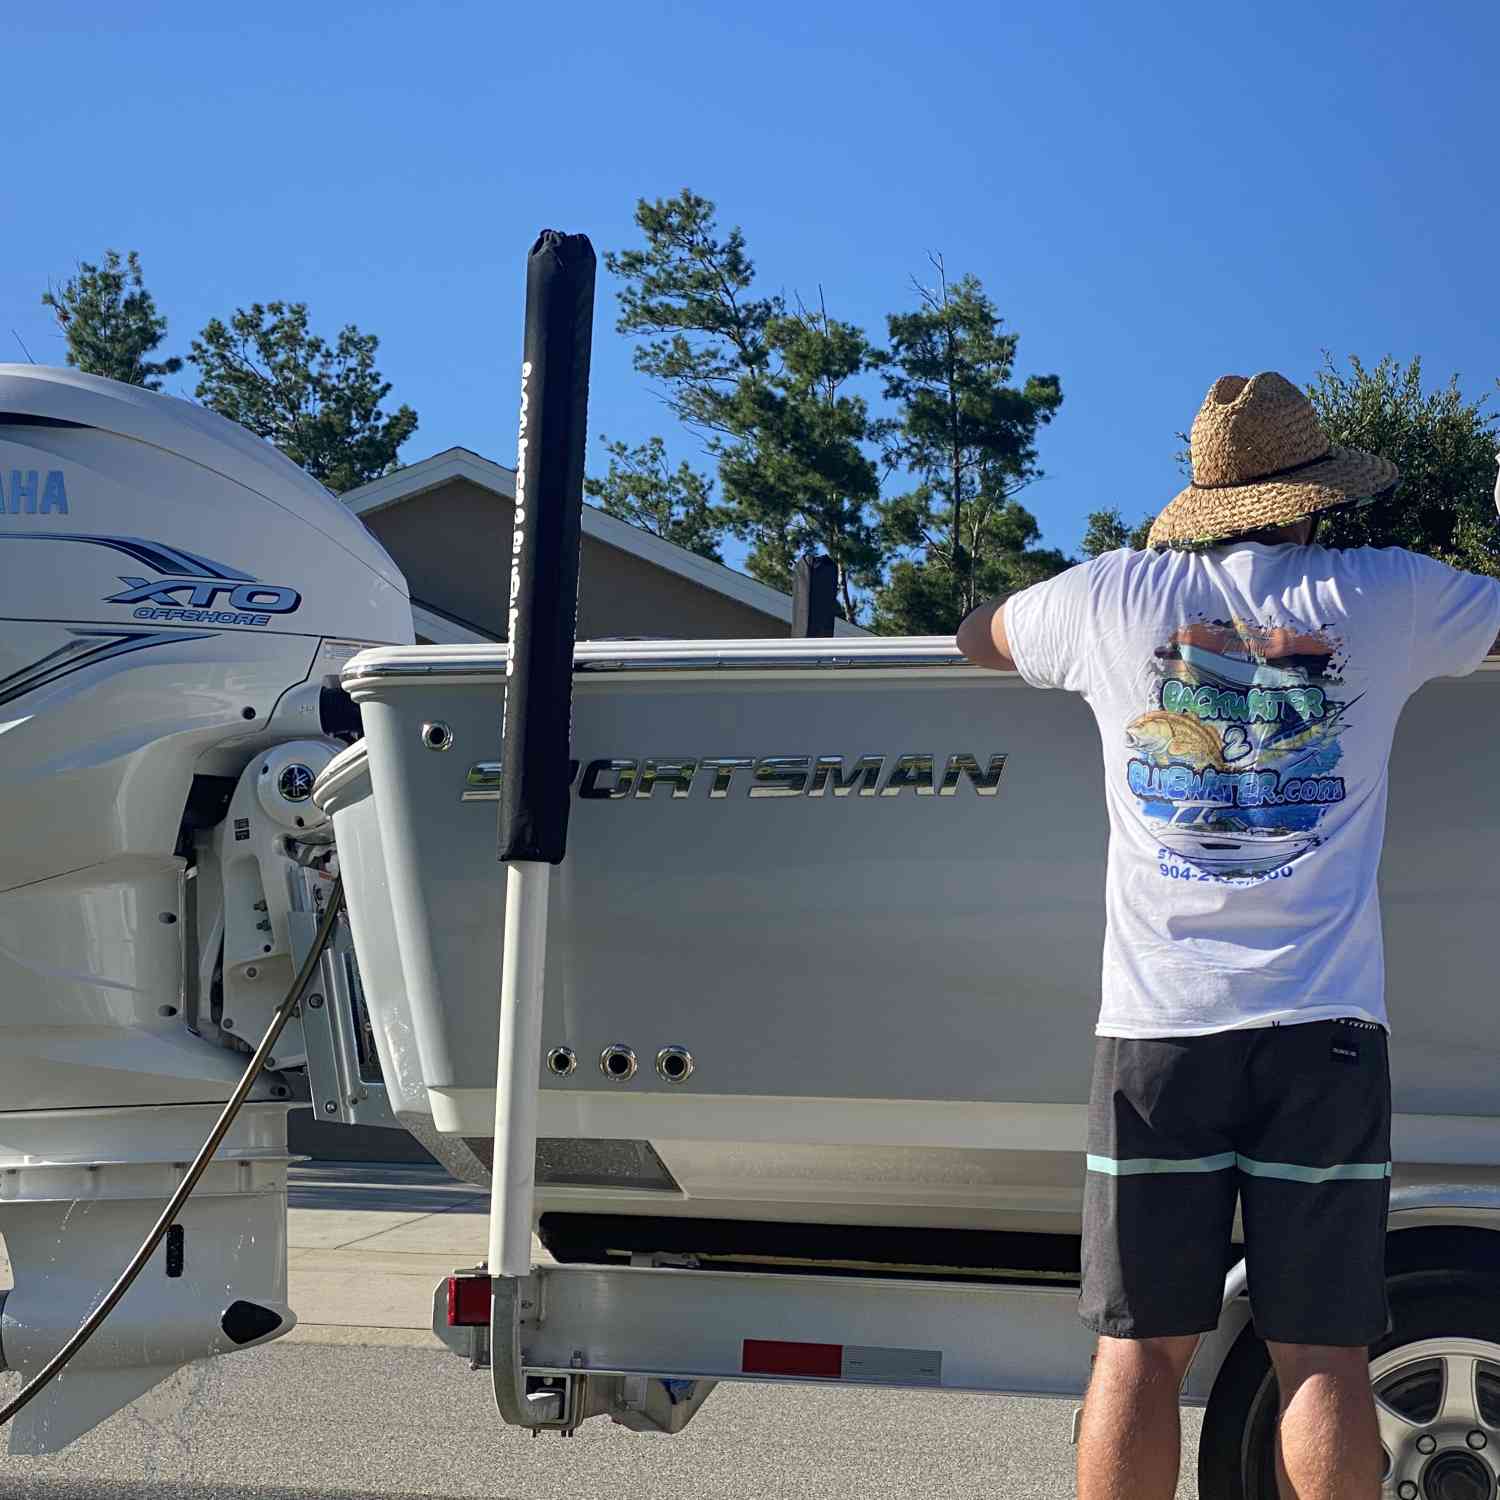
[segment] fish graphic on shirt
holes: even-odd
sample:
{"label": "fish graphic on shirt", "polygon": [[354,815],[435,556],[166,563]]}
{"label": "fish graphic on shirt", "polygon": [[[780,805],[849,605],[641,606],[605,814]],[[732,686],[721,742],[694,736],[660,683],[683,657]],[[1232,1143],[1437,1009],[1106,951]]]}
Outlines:
{"label": "fish graphic on shirt", "polygon": [[1222,771],[1227,769],[1222,740],[1214,727],[1191,716],[1157,708],[1140,715],[1125,727],[1127,743],[1143,758],[1158,766],[1187,763],[1197,771],[1209,767]]}

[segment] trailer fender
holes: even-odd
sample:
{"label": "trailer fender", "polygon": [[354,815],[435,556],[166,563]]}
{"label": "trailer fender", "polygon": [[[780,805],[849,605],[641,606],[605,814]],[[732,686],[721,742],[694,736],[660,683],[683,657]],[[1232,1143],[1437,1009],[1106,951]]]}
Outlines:
{"label": "trailer fender", "polygon": [[[1406,1231],[1430,1229],[1467,1229],[1500,1232],[1500,1185],[1464,1182],[1456,1178],[1450,1181],[1404,1185],[1393,1190],[1388,1215],[1388,1235],[1394,1237]],[[1206,1401],[1225,1358],[1249,1320],[1246,1262],[1242,1257],[1230,1270],[1225,1280],[1219,1327],[1202,1339],[1184,1381],[1183,1399],[1196,1403]]]}

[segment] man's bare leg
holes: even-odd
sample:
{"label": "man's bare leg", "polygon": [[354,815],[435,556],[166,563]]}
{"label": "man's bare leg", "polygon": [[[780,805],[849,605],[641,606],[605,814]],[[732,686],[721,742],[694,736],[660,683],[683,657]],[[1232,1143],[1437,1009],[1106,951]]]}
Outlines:
{"label": "man's bare leg", "polygon": [[1180,1460],[1179,1393],[1182,1379],[1198,1342],[1197,1336],[1134,1340],[1100,1337],[1084,1410],[1078,1452],[1078,1500],[1171,1500],[1176,1490]]}
{"label": "man's bare leg", "polygon": [[1268,1347],[1277,1373],[1282,1407],[1276,1467],[1283,1500],[1379,1500],[1384,1463],[1370,1382],[1367,1349],[1270,1343]]}

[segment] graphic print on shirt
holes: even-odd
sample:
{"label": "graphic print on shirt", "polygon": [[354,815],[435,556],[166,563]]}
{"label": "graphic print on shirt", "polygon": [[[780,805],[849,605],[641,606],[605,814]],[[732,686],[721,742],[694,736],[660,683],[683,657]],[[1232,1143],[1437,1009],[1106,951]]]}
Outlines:
{"label": "graphic print on shirt", "polygon": [[1239,621],[1191,623],[1178,628],[1156,652],[1151,706],[1126,725],[1128,787],[1163,855],[1163,872],[1236,882],[1277,878],[1323,842],[1318,830],[1329,809],[1347,796],[1344,779],[1337,775],[1347,711],[1357,700],[1343,700],[1339,663],[1340,642],[1329,629],[1287,624],[1264,625]]}

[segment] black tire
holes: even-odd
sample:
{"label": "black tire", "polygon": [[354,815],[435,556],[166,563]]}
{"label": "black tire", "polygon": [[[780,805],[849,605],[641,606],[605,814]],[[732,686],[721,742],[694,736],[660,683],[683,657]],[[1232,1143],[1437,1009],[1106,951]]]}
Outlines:
{"label": "black tire", "polygon": [[[1199,1446],[1198,1473],[1200,1500],[1277,1500],[1273,1446],[1280,1397],[1265,1345],[1248,1325],[1235,1343],[1219,1372],[1208,1402]],[[1500,1343],[1500,1277],[1465,1271],[1420,1271],[1391,1278],[1388,1288],[1393,1324],[1392,1332],[1371,1348],[1371,1359],[1403,1345],[1433,1338],[1462,1337]]]}

